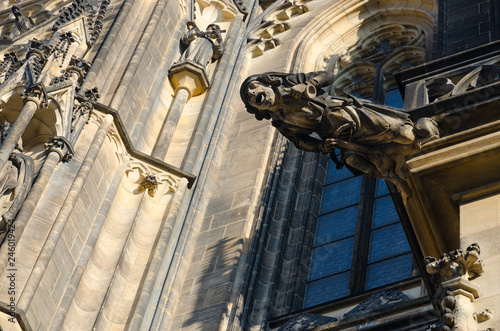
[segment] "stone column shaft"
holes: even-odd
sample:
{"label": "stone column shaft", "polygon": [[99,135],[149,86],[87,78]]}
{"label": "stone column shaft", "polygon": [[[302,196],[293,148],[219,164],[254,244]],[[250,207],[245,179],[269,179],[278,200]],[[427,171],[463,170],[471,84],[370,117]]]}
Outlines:
{"label": "stone column shaft", "polygon": [[47,266],[59,241],[68,219],[80,194],[81,190],[96,159],[109,129],[113,121],[112,115],[106,115],[93,140],[75,179],[61,208],[55,220],[51,230],[31,273],[19,300],[17,308],[22,311],[26,312],[30,305],[35,293],[44,274]]}
{"label": "stone column shaft", "polygon": [[95,220],[80,257],[77,265],[57,310],[54,316],[54,318],[48,330],[56,331],[60,330],[65,318],[67,312],[70,306],[89,260],[98,238],[107,215],[109,212],[112,202],[114,199],[123,177],[125,168],[124,166],[120,166],[118,170],[116,171],[103,203]]}
{"label": "stone column shaft", "polygon": [[123,329],[132,310],[135,299],[141,282],[147,266],[153,254],[153,249],[158,237],[172,193],[168,201],[162,201],[160,192],[157,192],[155,196],[145,195],[124,250],[118,269],[116,273],[105,301],[103,309],[96,326],[96,330],[106,330]]}
{"label": "stone column shaft", "polygon": [[190,92],[184,88],[180,88],[177,92],[175,97],[172,103],[167,117],[164,122],[155,146],[152,152],[152,156],[161,160],[164,160],[173,137],[184,107],[186,103],[189,98]]}
{"label": "stone column shaft", "polygon": [[181,206],[182,200],[186,191],[188,182],[184,177],[179,183],[179,187],[172,198],[166,219],[165,221],[149,267],[135,307],[134,314],[131,321],[129,330],[148,330],[152,319],[152,313],[148,315],[146,309],[150,306],[155,307],[158,297],[152,298],[153,290],[155,286],[160,287],[165,274],[161,269],[165,253],[170,242],[173,229],[178,218],[179,210]]}
{"label": "stone column shaft", "polygon": [[0,150],[0,172],[12,153],[15,147],[38,108],[38,103],[31,99],[28,99],[25,104],[15,122],[12,126],[10,131],[6,138],[2,143]]}
{"label": "stone column shaft", "polygon": [[128,176],[124,176],[117,191],[96,242],[90,258],[67,313],[61,329],[66,330],[91,330],[95,323],[105,296],[107,292],[129,234],[144,194],[138,191],[138,186]]}
{"label": "stone column shaft", "polygon": [[[40,171],[26,199],[15,220],[15,228],[14,232],[16,245],[18,243],[25,228],[27,223],[31,216],[47,184],[50,179],[55,168],[60,160],[60,154],[54,151],[53,151],[48,154]],[[0,249],[0,276],[4,273],[8,259],[8,245],[2,245]]]}
{"label": "stone column shaft", "polygon": [[441,306],[444,324],[456,331],[474,331],[478,330],[478,325],[474,318],[473,302],[480,296],[480,290],[478,285],[461,277],[460,277],[444,281],[438,289],[436,295]]}

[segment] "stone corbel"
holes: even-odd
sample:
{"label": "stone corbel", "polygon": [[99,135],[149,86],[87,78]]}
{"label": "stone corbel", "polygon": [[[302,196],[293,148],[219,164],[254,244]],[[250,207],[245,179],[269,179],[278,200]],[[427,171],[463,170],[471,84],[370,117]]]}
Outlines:
{"label": "stone corbel", "polygon": [[274,38],[266,39],[260,38],[258,39],[251,40],[249,41],[250,51],[253,57],[257,57],[263,55],[265,51],[267,51],[275,48],[279,46],[281,43],[279,39]]}
{"label": "stone corbel", "polygon": [[209,79],[204,67],[195,63],[188,62],[174,64],[171,68],[169,72],[169,78],[175,90],[175,95],[177,95],[177,92],[182,89],[186,90],[190,93],[188,99],[192,98],[191,97],[203,94],[207,89],[209,85]]}
{"label": "stone corbel", "polygon": [[150,174],[146,174],[148,175],[143,176],[142,180],[139,186],[139,191],[143,191],[147,189],[149,196],[154,197],[160,183],[158,181],[155,175]]}
{"label": "stone corbel", "polygon": [[471,281],[483,274],[483,262],[479,259],[480,249],[478,244],[474,243],[467,248],[465,252],[461,250],[456,250],[442,256],[439,260],[433,257],[428,257],[425,259],[427,272],[430,276],[431,282],[438,287],[435,296],[441,310],[442,320],[443,325],[441,329],[445,331],[451,330],[470,331],[478,330],[477,325],[482,322],[490,318],[492,313],[490,310],[479,313],[474,312],[472,304],[480,295],[480,287]]}
{"label": "stone corbel", "polygon": [[70,160],[74,155],[74,150],[71,144],[65,137],[59,136],[55,136],[51,138],[45,145],[45,149],[49,152],[55,152],[59,154],[61,161],[66,162]]}
{"label": "stone corbel", "polygon": [[309,8],[305,3],[305,1],[298,1],[294,2],[286,2],[278,7],[273,13],[272,16],[273,19],[284,20],[289,20],[294,16],[303,14],[309,12]]}
{"label": "stone corbel", "polygon": [[262,24],[261,25],[258,30],[255,34],[256,37],[253,39],[260,39],[258,38],[267,39],[272,38],[277,34],[284,32],[290,29],[291,25],[287,22],[284,22],[277,20],[273,21],[267,21]]}

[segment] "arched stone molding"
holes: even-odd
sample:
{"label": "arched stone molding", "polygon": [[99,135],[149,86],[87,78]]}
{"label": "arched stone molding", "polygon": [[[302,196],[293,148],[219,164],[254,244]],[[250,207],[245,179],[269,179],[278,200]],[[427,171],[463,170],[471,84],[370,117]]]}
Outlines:
{"label": "arched stone molding", "polygon": [[309,7],[304,4],[308,1],[298,1],[294,2],[285,2],[272,11],[269,15],[267,19],[271,21],[280,20],[288,20],[297,15],[300,15],[309,12]]}
{"label": "arched stone molding", "polygon": [[[361,97],[371,96],[374,92],[374,88],[377,70],[377,63],[369,61],[363,58],[359,61],[349,61],[338,57],[336,63],[332,66],[337,73],[333,86],[334,90],[337,95],[347,95],[358,91]],[[380,68],[381,74],[377,83],[381,83],[383,87],[386,91],[397,86],[393,76],[398,71],[423,63],[425,59],[425,51],[423,47],[415,46],[404,46],[400,47],[391,54],[387,53],[379,58],[380,64]],[[369,58],[371,54],[367,54]],[[346,57],[349,57],[349,52]]]}
{"label": "arched stone molding", "polygon": [[[295,59],[295,66],[301,71],[306,72],[318,70],[331,70],[339,54],[343,54],[360,40],[369,41],[371,32],[379,30],[380,36],[387,36],[388,33],[398,38],[409,39],[415,31],[414,28],[412,33],[400,33],[400,26],[406,24],[413,27],[418,27],[417,40],[423,39],[425,46],[430,46],[434,21],[437,19],[437,4],[432,0],[426,0],[410,2],[394,2],[386,1],[342,1],[338,6],[332,7],[320,14],[310,26],[303,29],[304,32],[295,37],[297,49]],[[371,41],[377,40],[372,37]]]}
{"label": "arched stone molding", "polygon": [[345,52],[344,60],[352,62],[363,59],[376,61],[386,53],[392,51],[397,48],[403,46],[419,46],[423,47],[425,42],[425,35],[421,27],[415,24],[410,24],[388,23],[375,30],[364,37],[353,47],[349,48],[349,50]]}
{"label": "arched stone molding", "polygon": [[127,151],[123,141],[121,138],[119,133],[115,125],[113,124],[107,134],[107,142],[113,146],[113,150],[115,154],[118,163],[125,163],[130,159],[130,155]]}
{"label": "arched stone molding", "polygon": [[366,62],[362,62],[352,63],[342,69],[337,73],[335,81],[333,85],[335,93],[338,95],[346,95],[354,92],[355,91],[359,91],[361,96],[372,95],[373,93],[374,78],[376,73],[376,67],[374,63],[370,62]]}
{"label": "arched stone molding", "polygon": [[200,13],[200,15],[196,15],[200,22],[207,22],[207,25],[211,23],[218,23],[228,21],[232,21],[238,14],[238,9],[231,1],[225,0],[197,0],[195,5],[197,9]]}
{"label": "arched stone molding", "polygon": [[262,55],[267,51],[278,47],[281,43],[280,39],[274,37],[290,29],[291,25],[288,21],[293,17],[310,11],[305,2],[285,2],[273,8],[269,9],[269,13],[265,14],[263,23],[256,27],[255,31],[249,34],[248,40],[249,42],[248,47],[249,53],[253,59],[254,58]]}
{"label": "arched stone molding", "polygon": [[423,47],[411,46],[404,46],[397,50],[386,60],[385,64],[383,64],[381,69],[383,73],[384,77],[384,89],[387,90],[395,86],[394,74],[399,71],[407,68],[421,64],[425,61],[425,51]]}

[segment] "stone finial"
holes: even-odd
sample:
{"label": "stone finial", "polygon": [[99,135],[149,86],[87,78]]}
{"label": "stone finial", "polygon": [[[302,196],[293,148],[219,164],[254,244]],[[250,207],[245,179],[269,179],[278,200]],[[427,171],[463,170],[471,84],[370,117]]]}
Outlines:
{"label": "stone finial", "polygon": [[8,79],[11,74],[21,66],[21,62],[17,57],[15,53],[16,52],[9,52],[5,54],[4,55],[4,59],[0,64],[0,83],[2,83]]}
{"label": "stone finial", "polygon": [[98,89],[99,88],[95,87],[94,88],[86,90],[85,93],[85,97],[89,100],[93,102],[96,102],[100,97],[99,92],[98,94]]}
{"label": "stone finial", "polygon": [[439,260],[433,257],[429,257],[425,258],[426,268],[432,282],[435,286],[439,286],[443,282],[451,279],[460,277],[471,280],[480,276],[483,272],[483,262],[479,259],[480,249],[477,243],[474,243],[467,248],[465,252],[458,250],[453,251],[447,254],[443,254]]}

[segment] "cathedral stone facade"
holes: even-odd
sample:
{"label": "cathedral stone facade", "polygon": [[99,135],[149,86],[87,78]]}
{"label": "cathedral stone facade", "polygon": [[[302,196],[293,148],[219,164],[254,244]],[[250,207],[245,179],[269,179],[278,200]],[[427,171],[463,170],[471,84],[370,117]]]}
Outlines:
{"label": "cathedral stone facade", "polygon": [[111,0],[0,0],[0,330],[450,330],[477,331],[500,329],[500,133],[500,4],[493,0]]}

